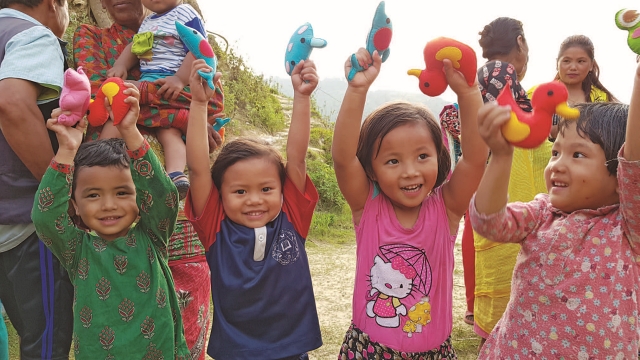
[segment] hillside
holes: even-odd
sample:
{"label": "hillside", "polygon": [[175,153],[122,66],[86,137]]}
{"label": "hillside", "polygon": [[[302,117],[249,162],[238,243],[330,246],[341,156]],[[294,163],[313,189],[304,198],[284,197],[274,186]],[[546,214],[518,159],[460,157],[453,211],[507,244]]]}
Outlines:
{"label": "hillside", "polygon": [[[417,103],[421,103],[427,106],[437,117],[443,106],[450,102],[441,98],[431,98],[421,94],[395,91],[381,90],[369,91],[364,111],[365,115],[369,113],[381,105],[388,102],[400,100]],[[328,117],[331,121],[335,121],[347,86],[346,80],[337,78],[321,79],[313,96],[319,109],[323,115]],[[277,86],[281,93],[289,97],[293,97],[293,91],[290,79],[286,78],[277,77],[270,79],[273,84]]]}

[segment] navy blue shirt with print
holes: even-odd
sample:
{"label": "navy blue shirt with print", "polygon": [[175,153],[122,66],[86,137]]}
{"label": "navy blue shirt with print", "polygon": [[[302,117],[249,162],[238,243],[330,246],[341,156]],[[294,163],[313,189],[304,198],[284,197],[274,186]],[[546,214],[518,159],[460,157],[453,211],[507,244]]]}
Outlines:
{"label": "navy blue shirt with print", "polygon": [[290,180],[286,179],[283,191],[283,204],[281,213],[264,227],[257,229],[249,228],[235,223],[225,216],[217,189],[213,187],[201,216],[197,219],[193,214],[189,195],[185,208],[187,215],[194,225],[207,252],[206,257],[211,270],[211,282],[214,307],[214,317],[208,350],[208,354],[217,360],[230,359],[277,359],[301,354],[319,347],[322,343],[308,260],[304,246],[314,209],[319,195],[308,177],[303,195]]}

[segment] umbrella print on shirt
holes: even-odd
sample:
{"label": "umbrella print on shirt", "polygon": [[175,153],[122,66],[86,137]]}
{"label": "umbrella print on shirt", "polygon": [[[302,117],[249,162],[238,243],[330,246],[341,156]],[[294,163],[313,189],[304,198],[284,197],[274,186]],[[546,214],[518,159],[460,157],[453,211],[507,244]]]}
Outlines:
{"label": "umbrella print on shirt", "polygon": [[375,256],[370,272],[371,288],[366,308],[368,317],[375,318],[377,324],[384,327],[395,328],[400,327],[400,315],[407,315],[407,308],[400,300],[414,295],[414,291],[421,293],[424,299],[429,293],[431,285],[431,269],[426,256],[423,251],[410,245],[393,244],[380,246],[381,256]]}

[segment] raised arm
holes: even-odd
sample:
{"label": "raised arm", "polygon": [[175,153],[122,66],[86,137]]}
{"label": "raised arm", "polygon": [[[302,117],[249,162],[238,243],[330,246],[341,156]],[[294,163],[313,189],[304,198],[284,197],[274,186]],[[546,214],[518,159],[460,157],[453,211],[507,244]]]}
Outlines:
{"label": "raised arm", "polygon": [[482,105],[482,98],[476,82],[470,87],[461,73],[454,69],[450,61],[445,59],[444,64],[446,76],[451,87],[458,95],[458,100],[461,129],[461,149],[463,155],[456,166],[449,181],[443,187],[443,196],[448,212],[448,216],[451,227],[457,229],[460,219],[467,210],[471,197],[477,188],[483,175],[488,154],[488,148],[480,136],[478,130],[478,111]]}
{"label": "raised arm", "polygon": [[287,156],[286,169],[287,175],[301,193],[305,193],[306,175],[306,156],[309,144],[310,130],[310,118],[311,114],[310,110],[311,102],[310,98],[318,83],[318,78],[315,65],[312,60],[307,60],[299,62],[293,70],[291,75],[291,79],[294,91],[294,96],[291,123],[287,139],[286,152]]}
{"label": "raised arm", "polygon": [[501,210],[506,206],[508,199],[508,189],[513,153],[513,146],[508,143],[504,138],[501,131],[501,127],[510,119],[510,108],[500,106],[493,102],[489,102],[482,107],[478,113],[478,125],[480,134],[491,150],[491,158],[482,178],[475,197],[475,206],[479,214],[493,214]]}
{"label": "raised arm", "polygon": [[193,62],[190,78],[190,86],[192,95],[191,108],[189,115],[189,124],[186,137],[187,139],[186,145],[187,165],[189,169],[189,177],[191,185],[189,190],[193,213],[197,217],[201,216],[206,204],[213,185],[210,171],[209,146],[207,131],[207,101],[212,96],[213,92],[198,74],[198,70],[208,71],[212,69],[202,60],[197,60]]}
{"label": "raised arm", "polygon": [[[68,212],[72,186],[74,157],[82,141],[87,122],[83,118],[76,127],[68,127],[57,123],[57,118],[61,113],[58,108],[52,112],[52,118],[48,120],[47,127],[55,132],[60,146],[51,164],[46,171],[38,189],[32,210],[32,219],[39,237],[61,261],[67,269],[71,268],[74,260],[73,256],[77,238],[85,232],[76,228],[69,216]],[[74,276],[75,272],[70,272],[70,276]]]}
{"label": "raised arm", "polygon": [[[358,142],[366,97],[369,88],[378,75],[382,63],[380,55],[375,50],[372,57],[366,49],[362,48],[357,51],[356,56],[359,64],[367,70],[358,72],[349,83],[338,114],[335,126],[332,147],[332,156],[334,163],[334,167],[339,187],[352,211],[354,223],[358,223],[368,195],[369,187],[369,181],[365,172],[356,155]],[[350,56],[345,63],[345,77],[349,74],[351,67]],[[372,67],[367,65],[373,63]]]}
{"label": "raised arm", "polygon": [[640,64],[636,70],[636,71],[630,104],[627,123],[625,144],[624,151],[624,158],[629,161],[633,161],[640,160],[640,143],[638,140],[638,136],[640,133]]}

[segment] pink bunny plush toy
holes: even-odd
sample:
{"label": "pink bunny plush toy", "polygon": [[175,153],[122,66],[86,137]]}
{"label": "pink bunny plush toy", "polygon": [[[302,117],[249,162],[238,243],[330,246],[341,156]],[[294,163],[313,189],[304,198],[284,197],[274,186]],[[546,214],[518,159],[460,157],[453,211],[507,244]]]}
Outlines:
{"label": "pink bunny plush toy", "polygon": [[66,111],[71,111],[70,115],[61,114],[58,118],[58,123],[68,126],[73,126],[84,117],[88,109],[91,97],[91,90],[89,80],[80,66],[77,71],[70,68],[65,71],[64,76],[64,80],[59,102],[61,110]]}

